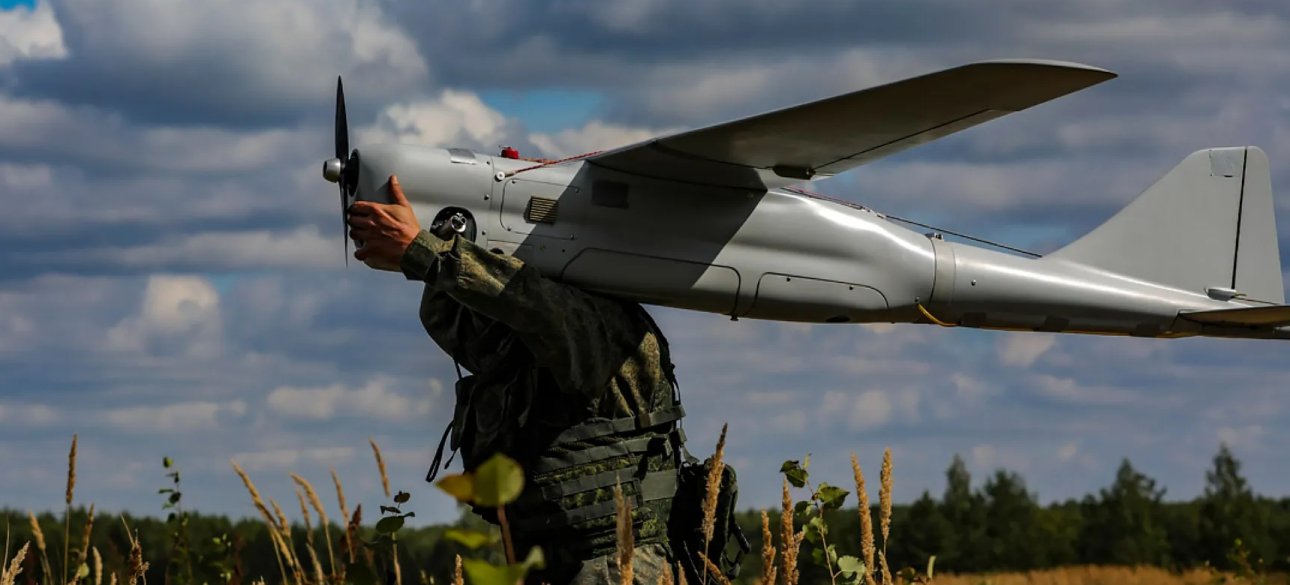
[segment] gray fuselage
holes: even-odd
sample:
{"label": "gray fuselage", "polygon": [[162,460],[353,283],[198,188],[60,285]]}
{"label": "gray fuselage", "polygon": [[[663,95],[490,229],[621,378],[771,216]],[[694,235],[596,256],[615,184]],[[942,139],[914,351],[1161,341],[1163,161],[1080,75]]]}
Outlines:
{"label": "gray fuselage", "polygon": [[535,163],[468,152],[401,145],[367,147],[361,152],[357,199],[384,201],[388,197],[383,185],[388,176],[396,173],[424,225],[447,210],[463,210],[476,222],[478,244],[521,258],[548,277],[602,293],[647,303],[742,317],[807,322],[936,322],[973,327],[1158,337],[1196,335],[1290,338],[1285,329],[1256,331],[1205,326],[1178,318],[1179,311],[1227,309],[1252,305],[1212,299],[1203,292],[1184,291],[1057,258],[1028,258],[948,241],[910,230],[867,208],[791,190],[752,191],[641,177],[577,161],[537,167]]}

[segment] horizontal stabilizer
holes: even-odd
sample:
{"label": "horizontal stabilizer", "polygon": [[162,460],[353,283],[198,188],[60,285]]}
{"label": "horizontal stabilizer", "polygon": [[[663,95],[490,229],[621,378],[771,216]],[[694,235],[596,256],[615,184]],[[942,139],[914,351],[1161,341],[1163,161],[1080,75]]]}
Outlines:
{"label": "horizontal stabilizer", "polygon": [[1290,306],[1279,305],[1277,306],[1255,307],[1181,313],[1180,317],[1195,322],[1210,325],[1233,327],[1245,327],[1272,328],[1290,326]]}

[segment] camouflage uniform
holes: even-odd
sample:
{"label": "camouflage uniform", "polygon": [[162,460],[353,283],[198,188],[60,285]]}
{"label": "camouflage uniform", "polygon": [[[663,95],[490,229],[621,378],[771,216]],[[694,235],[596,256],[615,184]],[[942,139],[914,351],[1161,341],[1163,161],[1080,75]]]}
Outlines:
{"label": "camouflage uniform", "polygon": [[[461,237],[446,242],[423,230],[402,258],[401,267],[408,278],[426,282],[419,315],[428,334],[458,365],[474,373],[458,381],[453,421],[445,434],[452,451],[460,450],[466,470],[472,469],[497,452],[519,460],[526,470],[526,491],[506,511],[520,558],[531,545],[542,545],[549,567],[535,578],[549,583],[617,583],[613,486],[619,483],[632,505],[635,537],[634,574],[637,583],[655,583],[671,558],[666,528],[683,436],[674,422],[681,416],[665,340],[640,305],[595,295],[545,278],[518,259],[488,251]],[[430,477],[438,470],[443,448],[442,441]],[[495,522],[494,511],[479,509],[480,514]]]}

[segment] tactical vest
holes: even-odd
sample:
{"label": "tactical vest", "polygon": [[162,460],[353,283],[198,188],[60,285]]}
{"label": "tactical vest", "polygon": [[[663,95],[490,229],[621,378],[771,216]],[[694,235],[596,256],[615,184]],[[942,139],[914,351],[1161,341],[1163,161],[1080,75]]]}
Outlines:
{"label": "tactical vest", "polygon": [[[593,419],[558,430],[553,436],[531,426],[533,413],[525,409],[528,429],[523,442],[495,446],[518,460],[525,469],[526,486],[519,498],[505,509],[517,550],[541,544],[549,564],[566,564],[612,552],[616,545],[616,505],[612,490],[619,484],[632,509],[633,529],[636,544],[667,543],[669,513],[677,485],[678,470],[684,458],[684,434],[678,424],[683,415],[666,340],[643,307],[634,307],[659,343],[660,356],[667,384],[668,404],[653,411],[636,416],[613,419]],[[459,376],[456,414],[441,440],[427,479],[432,482],[440,468],[445,444],[451,436],[451,453],[462,446],[465,425],[478,414],[472,376]],[[529,363],[507,391],[524,392],[531,386],[545,386],[541,375],[532,373]],[[487,453],[465,453],[467,466],[478,465]],[[486,519],[497,522],[493,510],[476,509]],[[556,408],[544,403],[542,408]]]}

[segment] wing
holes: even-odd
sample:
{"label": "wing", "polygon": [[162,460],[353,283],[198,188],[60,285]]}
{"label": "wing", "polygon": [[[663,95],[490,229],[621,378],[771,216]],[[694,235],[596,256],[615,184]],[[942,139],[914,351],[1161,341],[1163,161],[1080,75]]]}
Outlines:
{"label": "wing", "polygon": [[972,64],[743,119],[657,138],[600,154],[588,159],[592,164],[632,174],[726,187],[761,189],[783,186],[817,177],[834,175],[878,158],[939,138],[1012,112],[1019,111],[1115,77],[1113,72],[1078,64],[1047,61],[995,61]]}

